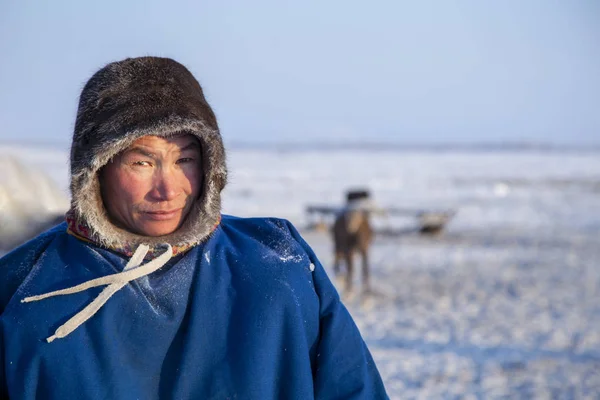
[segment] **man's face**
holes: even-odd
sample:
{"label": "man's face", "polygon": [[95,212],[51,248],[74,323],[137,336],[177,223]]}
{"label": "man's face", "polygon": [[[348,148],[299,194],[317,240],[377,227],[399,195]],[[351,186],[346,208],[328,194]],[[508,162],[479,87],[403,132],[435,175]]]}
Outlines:
{"label": "man's face", "polygon": [[177,230],[185,220],[193,204],[198,197],[202,186],[201,148],[198,140],[191,134],[166,138],[151,136],[146,136],[137,140],[127,149],[118,155],[101,170],[100,177],[100,185],[104,204],[113,223],[131,232],[146,236],[160,236],[169,234]]}

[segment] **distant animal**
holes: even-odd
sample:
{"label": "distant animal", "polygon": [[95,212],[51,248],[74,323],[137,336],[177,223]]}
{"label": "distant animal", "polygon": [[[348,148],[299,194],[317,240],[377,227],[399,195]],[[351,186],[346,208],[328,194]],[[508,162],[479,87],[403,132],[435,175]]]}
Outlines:
{"label": "distant animal", "polygon": [[345,291],[350,294],[353,284],[354,254],[358,252],[362,258],[362,287],[364,292],[370,292],[369,273],[369,250],[374,234],[369,219],[371,209],[368,200],[369,195],[367,191],[352,191],[347,193],[347,206],[337,215],[332,228],[332,233],[334,244],[334,263],[333,268],[336,276],[341,276],[341,263],[344,262],[346,267],[345,282]]}

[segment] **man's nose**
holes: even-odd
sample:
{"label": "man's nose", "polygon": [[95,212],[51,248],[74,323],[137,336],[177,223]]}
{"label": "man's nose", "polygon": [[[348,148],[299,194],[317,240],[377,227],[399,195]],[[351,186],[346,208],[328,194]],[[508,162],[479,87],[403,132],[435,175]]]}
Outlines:
{"label": "man's nose", "polygon": [[176,198],[178,194],[175,174],[173,170],[168,168],[158,168],[155,174],[154,181],[154,187],[152,192],[152,196],[157,200],[162,201],[168,201],[172,200]]}

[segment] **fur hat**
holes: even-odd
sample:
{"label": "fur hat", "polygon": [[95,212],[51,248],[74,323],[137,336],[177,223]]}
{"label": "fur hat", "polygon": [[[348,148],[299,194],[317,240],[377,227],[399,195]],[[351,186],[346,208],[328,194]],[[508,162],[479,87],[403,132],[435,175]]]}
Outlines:
{"label": "fur hat", "polygon": [[[141,57],[110,63],[93,75],[81,93],[71,150],[71,177],[72,211],[77,219],[88,226],[92,240],[106,247],[135,246],[144,243],[154,246],[160,243],[169,243],[173,246],[189,246],[199,243],[208,236],[220,218],[220,194],[226,183],[227,173],[224,148],[215,115],[204,97],[201,86],[186,68],[172,59],[152,57]],[[138,138],[149,135],[164,137],[187,132],[198,138],[201,144],[204,176],[202,192],[182,226],[172,234],[160,237],[148,237],[135,234],[115,226],[109,219],[101,197],[98,172],[113,157],[128,147]]]}

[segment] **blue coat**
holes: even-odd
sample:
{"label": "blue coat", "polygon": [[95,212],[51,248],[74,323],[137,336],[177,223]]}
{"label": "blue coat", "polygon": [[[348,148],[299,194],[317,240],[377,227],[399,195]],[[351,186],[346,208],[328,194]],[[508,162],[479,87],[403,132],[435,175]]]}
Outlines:
{"label": "blue coat", "polygon": [[289,222],[277,219],[246,219],[224,216],[220,225],[206,242],[175,258],[155,273],[131,282],[118,292],[90,319],[65,338],[49,343],[45,340],[54,330],[95,298],[103,287],[31,303],[20,303],[24,297],[73,286],[88,280],[122,271],[128,260],[123,256],[82,241],[66,233],[65,224],[61,224],[0,259],[0,398],[21,399],[298,399],[387,399],[384,388],[372,358],[358,330],[312,250]]}

